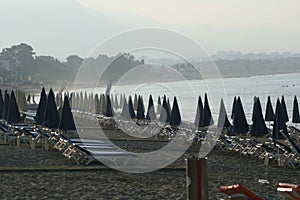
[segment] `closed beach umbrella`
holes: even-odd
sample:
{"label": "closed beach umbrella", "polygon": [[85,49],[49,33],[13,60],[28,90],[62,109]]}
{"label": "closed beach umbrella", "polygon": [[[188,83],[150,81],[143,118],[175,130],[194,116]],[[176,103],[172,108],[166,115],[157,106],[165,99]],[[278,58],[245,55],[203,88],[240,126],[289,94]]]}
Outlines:
{"label": "closed beach umbrella", "polygon": [[171,114],[170,125],[176,127],[180,126],[181,122],[181,116],[178,104],[176,97],[174,97],[174,98]]}
{"label": "closed beach umbrella", "polygon": [[284,113],[283,106],[280,102],[278,98],[277,100],[275,112],[275,117],[273,129],[272,134],[272,138],[277,139],[284,139],[284,137],[281,133],[281,131],[287,132],[287,126],[286,126]]}
{"label": "closed beach umbrella", "polygon": [[282,96],[281,103],[283,111],[283,117],[285,118],[283,118],[285,122],[289,121],[289,119],[288,115],[285,101],[284,96]]}
{"label": "closed beach umbrella", "polygon": [[123,109],[124,105],[124,101],[125,95],[123,99],[123,95],[121,94],[120,94],[120,101],[119,108]]}
{"label": "closed beach umbrella", "polygon": [[201,127],[201,123],[203,116],[203,105],[202,100],[200,95],[199,94],[198,100],[196,114],[194,122],[195,127]]}
{"label": "closed beach umbrella", "polygon": [[107,95],[106,102],[106,114],[104,114],[108,117],[113,117],[113,109],[110,97],[111,96]]}
{"label": "closed beach umbrella", "polygon": [[11,93],[8,112],[7,118],[7,122],[10,123],[18,123],[22,122],[22,118],[21,118],[20,114],[16,100],[15,95],[13,90],[12,89]]}
{"label": "closed beach umbrella", "polygon": [[1,88],[0,91],[0,118],[1,120],[2,116],[4,104],[2,93]]}
{"label": "closed beach umbrella", "polygon": [[238,97],[235,104],[234,109],[233,121],[233,125],[235,133],[247,133],[249,130],[249,126],[248,126],[244,111],[240,97]]}
{"label": "closed beach umbrella", "polygon": [[137,109],[137,103],[138,99],[137,98],[137,94],[135,94],[134,97],[133,105],[135,112]]}
{"label": "closed beach umbrella", "polygon": [[158,96],[157,109],[157,113],[160,113],[161,112],[161,108],[162,108],[160,96]]}
{"label": "closed beach umbrella", "polygon": [[100,110],[99,111],[100,105],[100,103],[98,94],[95,94],[95,98],[94,107],[95,111],[94,109],[94,113],[99,114]]}
{"label": "closed beach umbrella", "polygon": [[122,101],[123,101],[123,106],[121,114],[122,117],[126,118],[126,116],[127,112],[129,116],[128,106],[126,98],[124,97]]}
{"label": "closed beach umbrella", "polygon": [[79,104],[78,108],[81,110],[85,109],[84,108],[84,98],[82,90],[79,95],[80,95],[79,98]]}
{"label": "closed beach umbrella", "polygon": [[42,91],[40,97],[40,98],[37,110],[36,115],[34,118],[37,123],[41,125],[43,123],[44,119],[43,120],[44,116],[47,102],[47,96],[44,88],[43,86]]}
{"label": "closed beach umbrella", "polygon": [[293,111],[292,122],[295,123],[300,123],[300,119],[299,110],[298,103],[296,95],[294,98],[293,107]]}
{"label": "closed beach umbrella", "polygon": [[43,125],[51,129],[57,129],[59,125],[60,119],[59,115],[55,101],[55,97],[52,89],[50,89],[48,96],[45,112]]}
{"label": "closed beach umbrella", "polygon": [[257,107],[257,101],[258,97],[255,96],[254,99],[253,109],[252,114],[252,121],[256,120],[255,119],[255,114]]}
{"label": "closed beach umbrella", "polygon": [[143,120],[145,119],[145,115],[144,112],[145,114],[143,102],[141,97],[139,94],[137,105],[137,119],[139,120]]}
{"label": "closed beach umbrella", "polygon": [[149,96],[148,108],[147,112],[146,119],[150,121],[156,120],[156,116],[154,106],[152,95]]}
{"label": "closed beach umbrella", "polygon": [[111,105],[113,108],[115,107],[114,96],[112,92],[110,97]]}
{"label": "closed beach umbrella", "polygon": [[9,105],[10,98],[8,93],[6,89],[4,95],[4,104],[2,118],[6,120],[7,118],[8,113]]}
{"label": "closed beach umbrella", "polygon": [[257,98],[255,104],[255,109],[253,114],[254,116],[253,120],[253,124],[251,128],[250,134],[253,136],[261,137],[269,133],[268,132],[268,131],[263,117],[261,105],[259,98]]}
{"label": "closed beach umbrella", "polygon": [[106,111],[107,107],[107,99],[105,95],[103,93],[101,96],[101,110],[103,115],[106,115],[107,109]]}
{"label": "closed beach umbrella", "polygon": [[171,108],[169,98],[167,98],[167,103],[168,109],[171,115]]}
{"label": "closed beach umbrella", "polygon": [[228,119],[227,114],[223,100],[224,99],[221,99],[220,106],[218,121],[218,125],[217,125],[219,129],[222,129],[220,130],[226,129],[232,126]]}
{"label": "closed beach umbrella", "polygon": [[118,99],[117,94],[115,94],[114,107],[116,109],[120,108],[119,107]]}
{"label": "closed beach umbrella", "polygon": [[162,107],[160,114],[159,121],[162,122],[169,123],[170,121],[170,114],[169,105],[168,107],[166,96],[164,95]]}
{"label": "closed beach umbrella", "polygon": [[69,100],[67,96],[64,97],[64,102],[62,110],[62,114],[59,125],[59,130],[62,130],[66,132],[66,131],[71,130],[76,130],[76,129],[73,116],[70,105]]}
{"label": "closed beach umbrella", "polygon": [[272,105],[270,96],[268,96],[266,108],[265,119],[265,121],[270,121],[268,122],[273,121],[275,120],[275,116],[274,111]]}
{"label": "closed beach umbrella", "polygon": [[135,119],[136,117],[133,105],[131,96],[129,96],[128,105],[128,110],[129,116],[131,119]]}
{"label": "closed beach umbrella", "polygon": [[203,117],[201,123],[201,127],[206,127],[212,125],[214,122],[214,120],[213,120],[209,104],[206,92],[205,94],[204,104],[203,111]]}
{"label": "closed beach umbrella", "polygon": [[232,108],[231,117],[232,120],[234,116],[234,112],[236,103],[236,97],[234,97]]}

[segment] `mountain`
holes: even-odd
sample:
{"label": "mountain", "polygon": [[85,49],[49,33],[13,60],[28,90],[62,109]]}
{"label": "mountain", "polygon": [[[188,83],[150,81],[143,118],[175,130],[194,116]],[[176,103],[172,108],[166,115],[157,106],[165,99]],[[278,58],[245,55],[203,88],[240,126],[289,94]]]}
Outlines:
{"label": "mountain", "polygon": [[2,22],[0,35],[1,39],[0,43],[0,47],[4,47],[23,42],[31,44],[34,48],[40,54],[52,55],[60,58],[74,53],[74,54],[78,53],[82,56],[87,56],[92,49],[106,38],[121,31],[128,29],[129,26],[119,21],[114,20],[99,12],[94,12],[89,9],[82,7],[80,4],[73,0],[14,0],[0,0],[0,18]]}

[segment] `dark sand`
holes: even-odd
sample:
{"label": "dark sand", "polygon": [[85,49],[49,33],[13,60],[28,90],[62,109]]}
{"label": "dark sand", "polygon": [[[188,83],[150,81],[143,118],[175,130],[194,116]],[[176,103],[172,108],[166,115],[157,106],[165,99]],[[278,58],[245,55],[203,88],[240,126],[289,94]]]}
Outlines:
{"label": "dark sand", "polygon": [[[47,199],[186,199],[186,189],[184,161],[182,157],[168,168],[153,172],[144,174],[134,174],[121,172],[107,168],[97,162],[90,166],[78,166],[71,160],[66,159],[55,150],[48,151],[40,149],[31,150],[26,146],[19,147],[4,145],[0,145],[0,199],[22,199],[26,198]],[[254,191],[258,194],[267,199],[280,199],[275,190],[274,185],[278,182],[287,182],[296,184],[300,184],[300,170],[296,170],[273,167],[265,167],[262,161],[246,157],[242,157],[234,153],[212,151],[208,157],[209,199],[218,199],[227,197],[219,191],[220,186],[241,183]],[[262,184],[258,183],[258,179],[266,179],[271,183],[267,184]]]}
{"label": "dark sand", "polygon": [[[61,155],[57,150],[51,149],[47,151],[39,148],[32,150],[27,146],[0,145],[0,199],[186,199],[186,183],[185,164],[184,157],[198,153],[199,148],[196,144],[190,148],[183,157],[176,161],[168,167],[154,172],[143,174],[138,174],[126,173],[110,169],[99,163],[93,163],[88,166],[77,166],[73,160],[69,160]],[[282,199],[277,193],[274,185],[278,182],[286,182],[296,184],[300,184],[300,169],[296,170],[276,167],[276,161],[271,162],[271,166],[264,166],[263,161],[245,156],[241,156],[237,153],[231,152],[211,151],[208,157],[209,199],[219,199],[227,197],[219,191],[221,186],[241,183],[266,199]],[[153,138],[131,141],[129,141],[130,138],[120,131],[108,131],[104,134],[109,138],[117,145],[130,151],[149,151],[158,149],[165,145],[168,141],[154,141]],[[83,135],[89,136],[97,134],[98,124],[92,121],[87,120],[83,121],[76,125],[87,128],[79,128]],[[269,184],[264,184],[258,183],[258,179],[265,179],[269,181]]]}

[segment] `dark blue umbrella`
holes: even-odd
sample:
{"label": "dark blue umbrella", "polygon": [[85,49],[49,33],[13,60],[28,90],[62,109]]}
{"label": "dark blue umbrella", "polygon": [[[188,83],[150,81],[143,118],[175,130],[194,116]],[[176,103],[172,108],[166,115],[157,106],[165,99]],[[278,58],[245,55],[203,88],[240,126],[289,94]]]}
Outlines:
{"label": "dark blue umbrella", "polygon": [[232,126],[228,119],[227,114],[223,100],[224,99],[221,99],[220,106],[218,121],[218,128],[222,130],[225,129],[232,127]]}
{"label": "dark blue umbrella", "polygon": [[4,107],[4,103],[1,88],[0,91],[0,119],[2,119],[2,116]]}
{"label": "dark blue umbrella", "polygon": [[234,116],[234,112],[236,103],[236,97],[234,97],[232,108],[231,117],[232,120]]}
{"label": "dark blue umbrella", "polygon": [[57,129],[59,125],[60,119],[59,115],[55,101],[55,98],[54,93],[52,89],[51,88],[48,95],[47,102],[45,112],[43,125],[51,129]]}
{"label": "dark blue umbrella", "polygon": [[128,105],[128,111],[129,112],[125,113],[127,119],[135,119],[136,117],[133,104],[131,96],[129,96]]}
{"label": "dark blue umbrella", "polygon": [[257,107],[257,101],[258,97],[255,96],[254,99],[253,109],[252,114],[252,121],[256,120],[255,119],[255,115]]}
{"label": "dark blue umbrella", "polygon": [[233,121],[233,125],[235,133],[247,133],[249,130],[249,126],[248,126],[244,111],[240,97],[238,97],[235,104],[234,109]]}
{"label": "dark blue umbrella", "polygon": [[289,119],[286,106],[285,100],[283,94],[282,96],[281,103],[283,111],[283,115],[284,119],[285,122],[289,121]]}
{"label": "dark blue umbrella", "polygon": [[293,107],[293,111],[292,122],[295,123],[300,123],[300,119],[299,110],[298,103],[296,95],[294,98]]}
{"label": "dark blue umbrella", "polygon": [[199,94],[198,100],[196,114],[194,122],[195,127],[201,127],[201,123],[203,116],[203,105],[202,100],[200,95]]}
{"label": "dark blue umbrella", "polygon": [[176,97],[174,97],[174,98],[171,114],[170,125],[176,127],[180,126],[181,122],[181,116],[178,104]]}
{"label": "dark blue umbrella", "polygon": [[142,98],[139,94],[137,102],[137,119],[140,120],[144,120],[145,118],[145,114],[144,114],[145,112],[143,103]]}
{"label": "dark blue umbrella", "polygon": [[152,95],[150,95],[149,98],[148,108],[147,112],[146,119],[150,121],[156,120],[156,116],[155,112],[154,105],[152,97]]}
{"label": "dark blue umbrella", "polygon": [[9,106],[7,118],[7,122],[10,123],[18,123],[22,122],[22,118],[21,118],[20,114],[16,100],[15,95],[13,90],[12,89],[11,93]]}
{"label": "dark blue umbrella", "polygon": [[170,102],[168,97],[167,99],[167,103],[168,109],[170,113],[171,116],[171,107]]}
{"label": "dark blue umbrella", "polygon": [[108,117],[113,117],[113,109],[110,97],[109,95],[105,96],[107,97],[106,100],[106,111],[105,115]]}
{"label": "dark blue umbrella", "polygon": [[263,117],[261,105],[259,98],[257,98],[255,103],[255,107],[253,115],[253,124],[251,128],[250,134],[254,136],[261,137],[269,133],[268,132],[268,131]]}
{"label": "dark blue umbrella", "polygon": [[76,126],[75,125],[73,116],[70,105],[69,100],[67,96],[64,97],[64,102],[62,110],[62,113],[59,125],[59,130],[62,130],[66,132],[66,131],[71,130],[76,130]]}
{"label": "dark blue umbrella", "polygon": [[165,95],[164,95],[162,108],[160,114],[159,121],[162,122],[169,123],[170,121],[170,112],[166,97]]}
{"label": "dark blue umbrella", "polygon": [[201,127],[206,127],[212,125],[214,122],[214,120],[213,120],[210,108],[208,101],[207,94],[205,93],[204,105],[203,110],[203,117],[201,123]]}
{"label": "dark blue umbrella", "polygon": [[[128,114],[128,116],[129,116],[128,105],[126,98],[125,96],[122,101],[123,101],[123,106],[121,114],[122,117],[126,118],[126,114]],[[131,117],[129,117],[127,117],[129,118]]]}
{"label": "dark blue umbrella", "polygon": [[272,134],[272,138],[277,139],[284,139],[284,136],[282,135],[282,131],[285,132],[287,132],[287,127],[286,125],[284,113],[283,106],[280,102],[278,98],[277,100],[275,112],[275,117],[273,129]]}
{"label": "dark blue umbrella", "polygon": [[272,105],[270,96],[268,96],[266,108],[265,119],[265,121],[270,121],[268,122],[273,121],[275,120],[275,116],[274,111]]}
{"label": "dark blue umbrella", "polygon": [[9,104],[10,98],[8,93],[6,89],[5,91],[4,96],[4,104],[2,118],[6,120],[7,120],[8,111],[9,107]]}
{"label": "dark blue umbrella", "polygon": [[44,88],[43,86],[42,91],[40,97],[40,98],[37,111],[36,113],[35,120],[38,124],[42,124],[44,120],[43,117],[44,117],[47,101],[47,96]]}

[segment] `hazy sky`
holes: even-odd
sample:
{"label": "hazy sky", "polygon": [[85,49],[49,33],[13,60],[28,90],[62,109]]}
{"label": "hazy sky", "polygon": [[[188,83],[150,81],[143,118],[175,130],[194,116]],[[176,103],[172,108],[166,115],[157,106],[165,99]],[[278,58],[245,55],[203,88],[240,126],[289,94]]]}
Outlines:
{"label": "hazy sky", "polygon": [[88,56],[93,49],[99,44],[113,35],[135,28],[148,27],[158,27],[172,29],[184,34],[203,45],[210,54],[220,50],[233,50],[245,52],[281,52],[285,51],[300,52],[300,28],[299,24],[300,14],[300,1],[296,0],[184,0],[172,0],[104,0],[0,0],[0,20],[1,24],[0,39],[0,49],[22,42],[30,43],[38,54],[49,54],[62,59],[71,54],[78,54],[83,57]]}
{"label": "hazy sky", "polygon": [[81,4],[93,9],[96,9],[102,11],[120,11],[132,13],[151,18],[163,23],[194,26],[201,25],[210,25],[231,28],[247,28],[255,26],[264,26],[264,25],[293,28],[299,31],[300,5],[300,0],[226,0],[222,1],[218,0],[152,0],[113,0],[109,1],[105,0],[78,0]]}

